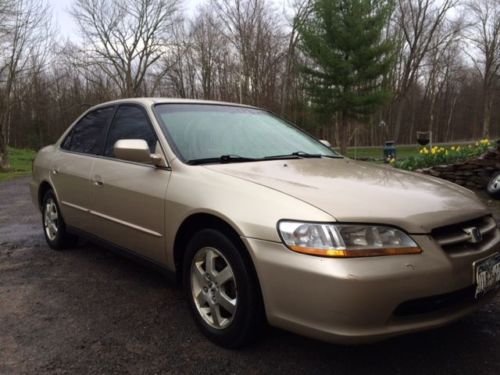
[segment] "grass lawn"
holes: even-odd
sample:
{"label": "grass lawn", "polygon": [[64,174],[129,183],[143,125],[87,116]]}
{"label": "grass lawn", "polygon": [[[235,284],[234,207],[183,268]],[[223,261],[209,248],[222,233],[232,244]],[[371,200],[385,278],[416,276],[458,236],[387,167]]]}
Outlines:
{"label": "grass lawn", "polygon": [[[352,147],[348,148],[346,157],[347,156],[354,159],[364,158],[379,159],[383,159],[383,147],[382,146],[378,147],[360,147],[356,148]],[[396,146],[396,155],[398,159],[405,159],[411,156],[419,155],[418,154],[420,147],[414,146]]]}
{"label": "grass lawn", "polygon": [[3,181],[9,180],[16,177],[27,176],[31,174],[32,170],[32,161],[37,153],[33,150],[27,149],[19,149],[9,148],[9,154],[12,170],[8,172],[0,172],[0,182]]}
{"label": "grass lawn", "polygon": [[[378,159],[382,162],[383,156],[383,146],[371,146],[367,147],[357,147],[359,148],[349,147],[346,156],[355,159],[363,158]],[[396,145],[396,158],[400,160],[406,159],[411,156],[417,156],[421,147],[422,146],[416,145],[402,145],[400,146]],[[473,144],[473,142],[458,142],[454,143],[439,143],[434,145],[442,147],[447,147],[459,145],[463,146],[464,145]]]}

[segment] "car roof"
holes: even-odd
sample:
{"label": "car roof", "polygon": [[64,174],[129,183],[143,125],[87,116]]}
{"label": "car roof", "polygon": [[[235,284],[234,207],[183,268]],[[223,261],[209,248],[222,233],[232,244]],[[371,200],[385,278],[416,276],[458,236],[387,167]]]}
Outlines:
{"label": "car roof", "polygon": [[164,104],[193,104],[216,105],[222,105],[235,106],[249,108],[257,108],[252,106],[236,103],[227,102],[219,101],[203,100],[191,99],[171,98],[157,97],[141,97],[137,98],[128,98],[109,101],[101,103],[92,107],[92,109],[104,106],[115,105],[125,103],[133,103],[145,105]]}

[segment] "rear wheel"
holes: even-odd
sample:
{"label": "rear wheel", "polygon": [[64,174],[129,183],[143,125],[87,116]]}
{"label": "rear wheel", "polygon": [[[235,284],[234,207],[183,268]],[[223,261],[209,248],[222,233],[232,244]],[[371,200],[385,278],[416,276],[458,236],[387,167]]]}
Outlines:
{"label": "rear wheel", "polygon": [[42,217],[44,233],[47,243],[52,249],[61,250],[75,245],[77,238],[66,231],[66,226],[63,219],[55,196],[52,190],[48,190],[43,198],[42,209]]}
{"label": "rear wheel", "polygon": [[206,229],[195,234],[189,243],[185,254],[183,271],[185,292],[194,318],[201,331],[212,341],[219,345],[229,348],[239,347],[249,343],[254,339],[262,326],[263,320],[263,309],[258,285],[251,265],[242,253],[242,249],[221,232],[211,229]]}
{"label": "rear wheel", "polygon": [[500,199],[500,172],[496,172],[492,177],[489,182],[487,186],[487,191],[490,196],[496,199]]}

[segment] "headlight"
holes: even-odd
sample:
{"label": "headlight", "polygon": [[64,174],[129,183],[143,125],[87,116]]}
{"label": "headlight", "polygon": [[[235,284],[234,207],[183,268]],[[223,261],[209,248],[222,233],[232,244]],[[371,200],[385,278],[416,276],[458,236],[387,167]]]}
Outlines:
{"label": "headlight", "polygon": [[384,226],[358,225],[295,222],[287,221],[281,221],[278,225],[279,232],[285,244],[293,251],[313,255],[329,257],[357,257],[391,255],[410,254],[417,254],[423,252],[416,243],[405,233],[395,228]]}

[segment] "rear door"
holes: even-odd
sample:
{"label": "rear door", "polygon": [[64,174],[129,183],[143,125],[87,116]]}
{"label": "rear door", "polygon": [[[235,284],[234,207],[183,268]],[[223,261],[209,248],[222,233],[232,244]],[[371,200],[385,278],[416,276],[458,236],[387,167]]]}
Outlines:
{"label": "rear door", "polygon": [[171,172],[165,168],[157,168],[151,164],[139,163],[117,159],[113,152],[113,146],[119,139],[144,139],[148,143],[151,153],[162,153],[156,135],[145,109],[137,105],[120,105],[117,110],[109,129],[103,155],[93,163],[91,175],[91,209],[95,217],[93,232],[102,238],[126,249],[132,250],[138,254],[161,263],[165,261],[164,233],[165,207],[164,199]]}
{"label": "rear door", "polygon": [[88,113],[75,124],[62,143],[54,158],[50,174],[65,222],[70,225],[86,231],[90,229],[91,220],[89,211],[90,203],[90,174],[97,155],[101,154],[104,147],[106,129],[116,108],[112,106],[97,109]]}

